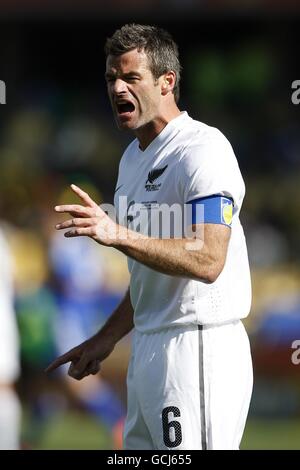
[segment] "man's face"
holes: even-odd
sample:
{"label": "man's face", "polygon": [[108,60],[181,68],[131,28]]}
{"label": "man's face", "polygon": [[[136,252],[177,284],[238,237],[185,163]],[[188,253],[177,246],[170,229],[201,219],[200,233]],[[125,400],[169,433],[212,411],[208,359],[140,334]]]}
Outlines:
{"label": "man's face", "polygon": [[158,113],[161,96],[159,82],[155,80],[149,67],[148,58],[144,51],[139,51],[136,49],[117,56],[109,55],[107,59],[105,76],[107,84],[108,92],[114,114],[117,124],[120,129],[127,129],[136,130],[154,120]]}

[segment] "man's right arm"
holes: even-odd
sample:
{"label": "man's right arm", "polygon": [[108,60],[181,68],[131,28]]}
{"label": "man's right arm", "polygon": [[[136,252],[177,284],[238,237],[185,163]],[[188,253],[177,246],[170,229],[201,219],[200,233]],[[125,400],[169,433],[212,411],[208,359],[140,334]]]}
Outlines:
{"label": "man's right arm", "polygon": [[133,309],[130,298],[129,289],[120,304],[105,324],[98,333],[79,345],[64,354],[56,359],[47,367],[46,372],[50,372],[67,362],[71,362],[69,369],[68,374],[75,379],[80,380],[86,376],[92,374],[94,375],[99,372],[101,362],[109,356],[113,350],[117,342],[133,329]]}
{"label": "man's right arm", "polygon": [[96,336],[101,334],[101,338],[104,337],[111,338],[111,341],[115,344],[133,329],[134,326],[133,321],[133,313],[134,313],[130,298],[130,293],[128,289],[123,299],[119,305],[101,329]]}

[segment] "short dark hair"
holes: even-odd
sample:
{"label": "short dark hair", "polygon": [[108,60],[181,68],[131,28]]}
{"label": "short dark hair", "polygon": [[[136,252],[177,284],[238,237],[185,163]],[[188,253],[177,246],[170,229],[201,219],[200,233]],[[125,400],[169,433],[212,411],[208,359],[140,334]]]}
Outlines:
{"label": "short dark hair", "polygon": [[177,103],[179,99],[179,87],[181,66],[179,60],[178,47],[168,32],[161,28],[155,26],[136,24],[127,24],[116,30],[112,37],[108,38],[105,45],[105,52],[106,56],[111,55],[117,56],[135,49],[139,51],[144,50],[148,57],[150,70],[156,80],[162,75],[172,70],[176,73],[176,80],[173,92]]}

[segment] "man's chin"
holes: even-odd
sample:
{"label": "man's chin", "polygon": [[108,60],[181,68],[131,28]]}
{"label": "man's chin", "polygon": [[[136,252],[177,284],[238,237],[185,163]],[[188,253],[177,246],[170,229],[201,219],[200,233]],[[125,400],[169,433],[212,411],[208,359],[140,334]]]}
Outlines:
{"label": "man's chin", "polygon": [[117,118],[116,120],[118,128],[121,130],[134,130],[136,127],[135,123],[130,119],[126,120],[122,120]]}

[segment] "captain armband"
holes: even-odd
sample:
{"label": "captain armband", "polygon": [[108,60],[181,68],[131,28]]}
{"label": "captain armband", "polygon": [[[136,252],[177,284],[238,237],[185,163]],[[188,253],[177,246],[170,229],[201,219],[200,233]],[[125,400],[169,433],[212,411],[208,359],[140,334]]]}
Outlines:
{"label": "captain armband", "polygon": [[[210,224],[220,224],[225,225],[231,227],[233,212],[233,201],[231,198],[219,195],[213,195],[206,197],[200,198],[187,202],[188,205],[191,205],[191,212],[190,216],[192,220],[191,224],[201,224],[205,223]],[[189,211],[190,214],[190,208]]]}

